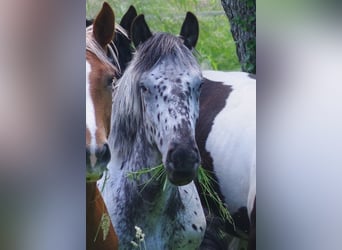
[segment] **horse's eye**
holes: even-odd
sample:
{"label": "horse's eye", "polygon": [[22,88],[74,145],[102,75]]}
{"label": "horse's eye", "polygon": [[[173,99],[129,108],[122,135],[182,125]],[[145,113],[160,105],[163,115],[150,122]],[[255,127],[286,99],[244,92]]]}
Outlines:
{"label": "horse's eye", "polygon": [[146,93],[148,90],[148,88],[142,84],[141,83],[140,88],[142,91],[142,92]]}

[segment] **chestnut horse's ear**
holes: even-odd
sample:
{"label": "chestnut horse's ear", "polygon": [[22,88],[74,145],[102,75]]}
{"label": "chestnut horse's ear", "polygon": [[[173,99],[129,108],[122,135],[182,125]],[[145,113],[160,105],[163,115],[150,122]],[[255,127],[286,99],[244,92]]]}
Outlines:
{"label": "chestnut horse's ear", "polygon": [[137,47],[142,43],[149,39],[152,35],[152,34],[144,18],[144,15],[140,14],[142,15],[138,15],[134,20],[132,24],[131,31],[131,36],[134,46]]}
{"label": "chestnut horse's ear", "polygon": [[199,34],[199,26],[198,21],[196,17],[193,13],[189,12],[187,12],[186,17],[182,25],[180,35],[184,40],[184,43],[190,50],[194,48],[197,42]]}
{"label": "chestnut horse's ear", "polygon": [[137,15],[137,12],[134,6],[132,4],[122,18],[120,22],[121,27],[125,29],[128,33],[129,38],[131,38],[130,30],[134,19]]}
{"label": "chestnut horse's ear", "polygon": [[101,10],[95,19],[93,25],[93,33],[96,41],[104,48],[107,44],[111,42],[114,37],[114,32],[115,18],[113,10],[107,2],[104,2]]}

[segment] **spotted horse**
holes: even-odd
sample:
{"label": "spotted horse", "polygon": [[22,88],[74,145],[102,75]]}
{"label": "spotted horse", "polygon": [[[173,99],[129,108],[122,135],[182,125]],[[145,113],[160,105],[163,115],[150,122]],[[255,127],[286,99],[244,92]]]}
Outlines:
{"label": "spotted horse", "polygon": [[[102,193],[114,226],[120,240],[120,249],[133,249],[132,241],[136,239],[136,226],[142,229],[144,236],[143,243],[148,250],[173,249],[198,249],[202,240],[206,227],[205,217],[195,185],[193,181],[196,176],[200,162],[200,155],[195,140],[195,127],[199,112],[199,98],[202,82],[201,70],[192,52],[198,39],[198,20],[192,13],[188,12],[181,28],[180,37],[165,33],[158,33],[152,34],[143,15],[136,16],[131,28],[131,37],[134,44],[137,49],[130,64],[119,81],[113,97],[110,134],[108,139],[112,156],[108,166],[108,179],[101,178],[101,182],[107,181]],[[166,181],[162,178],[153,178],[153,172],[149,171],[137,178],[131,178],[133,173],[152,169],[161,164]]]}

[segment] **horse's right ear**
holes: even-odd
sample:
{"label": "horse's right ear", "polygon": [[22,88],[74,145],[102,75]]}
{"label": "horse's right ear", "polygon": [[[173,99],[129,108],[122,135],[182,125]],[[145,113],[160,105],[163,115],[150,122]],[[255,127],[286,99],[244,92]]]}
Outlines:
{"label": "horse's right ear", "polygon": [[107,2],[104,2],[101,10],[95,19],[93,25],[93,33],[96,41],[104,48],[107,44],[111,42],[114,36],[114,28],[115,18],[113,10]]}
{"label": "horse's right ear", "polygon": [[184,40],[184,43],[190,50],[194,48],[197,42],[199,34],[199,26],[198,21],[196,17],[193,13],[189,12],[187,12],[186,17],[182,25],[180,35]]}
{"label": "horse's right ear", "polygon": [[140,14],[142,15],[138,15],[134,20],[131,29],[131,36],[133,43],[136,48],[142,43],[149,39],[152,35],[152,34],[145,20],[144,15]]}
{"label": "horse's right ear", "polygon": [[[134,19],[137,15],[137,12],[134,6],[132,4],[122,18],[120,22],[121,27],[125,29],[128,33],[130,33],[130,30]],[[132,34],[128,34],[129,38],[132,36],[130,35]]]}

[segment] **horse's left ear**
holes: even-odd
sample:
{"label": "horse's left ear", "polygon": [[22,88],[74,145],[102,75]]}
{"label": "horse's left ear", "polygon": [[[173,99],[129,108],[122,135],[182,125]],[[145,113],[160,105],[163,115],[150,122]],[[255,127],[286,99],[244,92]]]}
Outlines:
{"label": "horse's left ear", "polygon": [[102,8],[100,12],[95,19],[93,25],[93,33],[96,40],[103,48],[109,43],[111,42],[114,36],[114,28],[115,18],[113,10],[107,2],[104,2]]}
{"label": "horse's left ear", "polygon": [[131,27],[131,38],[133,42],[135,47],[137,48],[139,44],[143,43],[144,42],[149,39],[152,35],[152,34],[146,22],[143,14],[139,15],[134,19],[134,20]]}
{"label": "horse's left ear", "polygon": [[199,34],[199,26],[198,21],[196,17],[193,13],[189,12],[187,12],[186,17],[182,25],[180,34],[183,39],[184,39],[184,43],[190,50],[194,48],[197,42]]}

